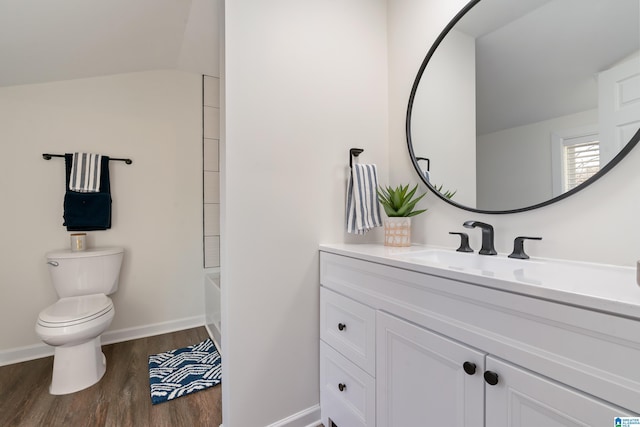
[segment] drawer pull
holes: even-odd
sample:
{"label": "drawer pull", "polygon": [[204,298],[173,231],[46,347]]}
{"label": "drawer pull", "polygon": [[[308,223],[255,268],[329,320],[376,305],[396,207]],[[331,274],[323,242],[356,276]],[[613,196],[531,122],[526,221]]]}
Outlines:
{"label": "drawer pull", "polygon": [[347,324],[339,323],[338,325],[338,329],[341,331],[345,330],[347,326],[345,325]]}
{"label": "drawer pull", "polygon": [[464,371],[469,375],[474,375],[476,372],[476,364],[471,362],[466,361],[465,363],[464,361],[463,367]]}
{"label": "drawer pull", "polygon": [[346,384],[340,383],[338,385],[338,389],[342,392],[347,388]]}
{"label": "drawer pull", "polygon": [[498,374],[492,371],[485,371],[484,374],[484,378],[487,383],[493,386],[494,385],[498,384],[498,380],[499,380]]}

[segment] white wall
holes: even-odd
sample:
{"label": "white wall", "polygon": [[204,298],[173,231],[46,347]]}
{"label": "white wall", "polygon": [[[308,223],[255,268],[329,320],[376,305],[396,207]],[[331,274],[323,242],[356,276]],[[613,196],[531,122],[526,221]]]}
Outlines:
{"label": "white wall", "polygon": [[65,181],[63,159],[42,160],[42,153],[61,153],[77,151],[99,152],[115,157],[130,157],[134,163],[110,162],[113,213],[112,229],[105,231],[88,232],[89,245],[122,245],[126,250],[119,290],[113,297],[116,314],[110,330],[133,328],[203,315],[202,282],[202,105],[201,76],[174,71],[154,71],[49,83],[0,88],[0,138],[3,152],[0,158],[0,192],[3,198],[0,214],[0,233],[3,243],[0,247],[0,351],[40,343],[33,329],[39,312],[57,299],[46,269],[44,254],[48,251],[69,246],[69,234],[62,225],[62,209]]}
{"label": "white wall", "polygon": [[477,136],[477,161],[478,166],[477,181],[478,201],[477,208],[482,209],[512,209],[537,204],[553,197],[552,140],[552,133],[566,131],[591,125],[597,128],[598,118],[598,110],[590,110],[552,119]]}
{"label": "white wall", "polygon": [[365,149],[360,161],[379,164],[382,183],[387,179],[387,107],[386,4],[385,0],[321,0],[301,2],[296,0],[235,0],[226,2],[225,45],[226,138],[223,151],[222,251],[223,345],[225,352],[225,369],[223,373],[223,421],[225,426],[264,426],[305,410],[316,408],[319,401],[318,367],[319,339],[319,243],[348,240],[344,233],[344,199],[348,151],[352,146]]}
{"label": "white wall", "polygon": [[[442,245],[455,248],[458,242],[448,232],[462,230],[462,222],[469,219],[487,220],[496,227],[496,249],[502,253],[510,253],[513,240],[516,235],[540,235],[544,241],[531,243],[527,248],[529,255],[610,263],[632,266],[640,256],[640,240],[635,225],[640,207],[640,175],[637,170],[640,159],[640,150],[636,149],[605,177],[576,195],[550,206],[529,212],[507,215],[481,215],[453,208],[433,196],[427,197],[428,212],[414,219],[415,228],[413,236],[415,241]],[[417,177],[409,162],[404,140],[403,123],[410,86],[422,59],[440,31],[466,2],[466,0],[395,0],[389,3],[389,19],[390,129],[390,175],[393,180],[417,181]],[[474,248],[480,246],[480,234],[469,230]]]}

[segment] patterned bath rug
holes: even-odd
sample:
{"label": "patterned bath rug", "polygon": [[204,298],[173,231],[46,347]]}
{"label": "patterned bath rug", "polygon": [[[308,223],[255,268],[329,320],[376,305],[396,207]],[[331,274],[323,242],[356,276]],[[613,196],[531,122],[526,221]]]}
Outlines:
{"label": "patterned bath rug", "polygon": [[214,343],[209,338],[201,343],[149,356],[149,371],[151,398],[154,405],[214,386],[221,382],[221,357]]}

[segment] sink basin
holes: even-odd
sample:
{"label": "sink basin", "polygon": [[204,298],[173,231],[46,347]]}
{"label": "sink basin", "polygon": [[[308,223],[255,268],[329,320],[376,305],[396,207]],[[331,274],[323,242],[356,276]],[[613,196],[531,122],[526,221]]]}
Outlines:
{"label": "sink basin", "polygon": [[427,249],[427,250],[399,253],[392,256],[406,262],[457,271],[482,276],[553,288],[562,288],[569,291],[580,289],[583,293],[585,289],[609,286],[613,283],[627,283],[632,269],[628,268],[601,264],[536,258],[524,260],[509,258],[505,255],[491,256],[440,249]]}
{"label": "sink basin", "polygon": [[[492,256],[458,252],[454,250],[432,246],[416,245],[406,248],[389,247],[378,244],[337,244],[321,246],[323,251],[399,268],[455,281],[521,294],[572,305],[585,307],[640,319],[640,287],[636,282],[636,268],[625,266],[535,257],[527,260],[512,259],[503,254]],[[445,287],[447,282],[437,281]]]}
{"label": "sink basin", "polygon": [[490,256],[435,249],[431,249],[423,251],[398,254],[398,258],[411,262],[434,264],[438,264],[439,266],[459,270],[473,270],[485,275],[510,274],[517,270],[521,270],[539,263],[529,260],[517,260],[502,256]]}

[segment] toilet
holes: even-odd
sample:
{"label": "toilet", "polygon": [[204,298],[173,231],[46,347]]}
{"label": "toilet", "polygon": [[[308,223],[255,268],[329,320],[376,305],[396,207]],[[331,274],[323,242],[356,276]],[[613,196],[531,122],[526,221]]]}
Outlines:
{"label": "toilet", "polygon": [[45,343],[55,347],[52,380],[49,390],[52,395],[69,394],[86,388],[98,382],[106,371],[106,359],[101,350],[101,335],[110,325],[115,314],[113,302],[108,296],[118,290],[119,276],[124,252],[123,248],[109,247],[111,248],[94,248],[83,251],[60,250],[46,253],[48,268],[55,289],[59,298],[57,302],[41,311],[36,324],[36,332]]}

